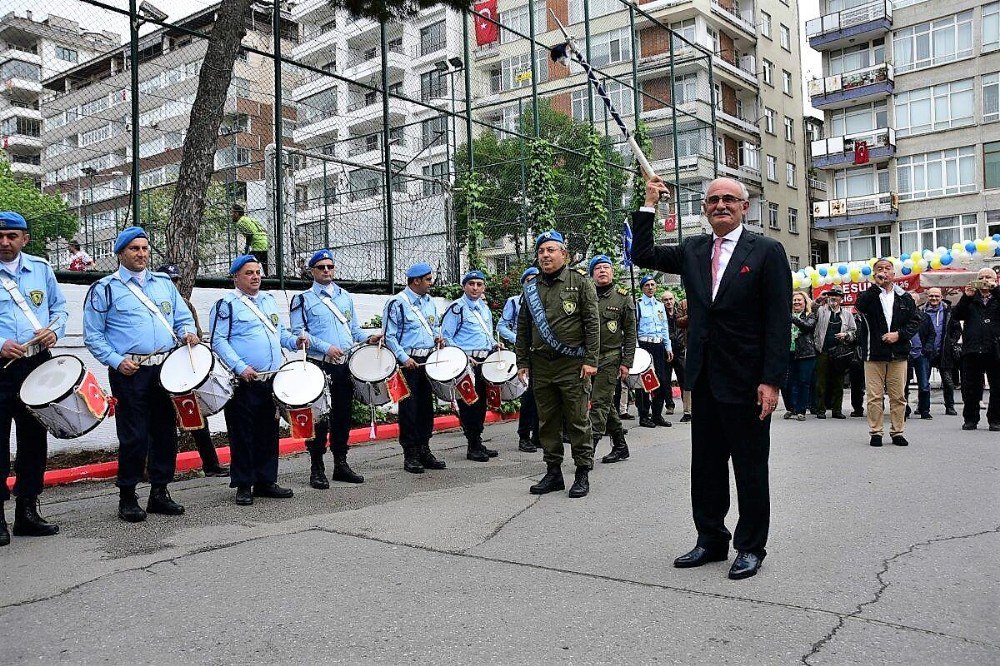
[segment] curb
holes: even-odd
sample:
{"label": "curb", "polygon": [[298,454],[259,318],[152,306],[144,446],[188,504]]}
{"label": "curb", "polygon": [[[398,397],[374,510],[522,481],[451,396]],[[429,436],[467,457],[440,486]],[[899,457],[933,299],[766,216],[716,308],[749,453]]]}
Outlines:
{"label": "curb", "polygon": [[[44,472],[44,487],[64,485],[81,481],[113,478],[117,475],[118,465],[117,460]],[[370,438],[370,427],[353,428],[350,432],[348,444],[357,446],[372,442],[397,439],[399,434],[399,423],[388,423],[376,425],[376,435],[374,439]],[[202,467],[198,451],[185,451],[177,455],[175,472],[184,472]],[[279,440],[279,457],[305,451],[305,439],[287,437]],[[434,431],[438,432],[460,428],[460,423],[457,415],[444,415],[434,418]],[[520,413],[505,414],[487,411],[485,423],[494,423],[516,420]],[[229,463],[231,459],[229,446],[216,449],[221,464]],[[9,477],[6,481],[9,490],[13,488],[15,477]]]}

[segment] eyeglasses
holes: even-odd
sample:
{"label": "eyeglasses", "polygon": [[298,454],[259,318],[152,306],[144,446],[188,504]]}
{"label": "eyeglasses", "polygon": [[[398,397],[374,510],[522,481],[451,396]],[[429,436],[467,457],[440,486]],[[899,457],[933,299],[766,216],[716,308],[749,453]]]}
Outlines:
{"label": "eyeglasses", "polygon": [[326,265],[317,265],[313,266],[314,269],[322,271],[331,271],[335,268],[333,264],[328,264]]}
{"label": "eyeglasses", "polygon": [[713,195],[705,198],[705,203],[709,205],[717,205],[720,201],[727,206],[746,201],[746,199],[741,198],[730,195],[725,195],[721,196]]}

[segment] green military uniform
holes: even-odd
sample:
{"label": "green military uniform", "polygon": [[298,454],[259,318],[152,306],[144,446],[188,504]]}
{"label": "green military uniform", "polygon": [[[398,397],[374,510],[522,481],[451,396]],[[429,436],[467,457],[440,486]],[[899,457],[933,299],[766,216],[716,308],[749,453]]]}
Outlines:
{"label": "green military uniform", "polygon": [[623,428],[617,406],[613,405],[615,390],[619,380],[619,366],[632,367],[637,340],[634,301],[625,288],[617,288],[612,284],[596,288],[600,315],[600,354],[597,374],[594,378],[590,416],[594,442],[598,441],[606,434],[610,434],[616,442],[623,433]]}
{"label": "green military uniform", "polygon": [[544,340],[526,302],[522,304],[518,319],[516,346],[518,368],[530,368],[539,421],[539,439],[544,451],[543,459],[549,467],[558,466],[563,460],[562,424],[565,417],[574,462],[578,468],[592,469],[594,448],[588,410],[592,380],[580,378],[582,364],[597,367],[599,358],[600,324],[596,291],[591,280],[575,270],[565,266],[554,274],[540,273],[535,283],[551,331],[557,340],[567,346],[585,348],[584,356],[569,356],[558,352]]}

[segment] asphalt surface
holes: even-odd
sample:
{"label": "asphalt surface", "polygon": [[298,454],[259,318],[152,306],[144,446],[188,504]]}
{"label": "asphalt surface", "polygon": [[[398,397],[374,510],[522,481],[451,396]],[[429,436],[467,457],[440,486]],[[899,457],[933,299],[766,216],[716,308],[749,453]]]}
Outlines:
{"label": "asphalt surface", "polygon": [[486,464],[466,461],[460,433],[437,434],[431,443],[449,469],[417,476],[403,473],[401,452],[394,441],[352,449],[350,460],[367,482],[318,492],[307,487],[308,457],[282,459],[279,480],[297,493],[291,500],[258,499],[253,507],[236,507],[226,479],[191,478],[172,484],[173,497],[188,507],[184,517],[151,516],[144,524],[126,525],[115,518],[117,494],[112,484],[91,482],[45,492],[42,513],[62,526],[59,536],[46,539],[17,538],[0,552],[0,663],[77,663],[511,663],[1000,664],[1000,483],[1000,434],[960,431],[960,417],[947,417],[936,403],[934,420],[908,422],[909,447],[869,448],[865,419],[773,422],[771,451],[772,525],[767,558],[759,576],[739,582],[726,579],[729,561],[681,571],[670,563],[695,543],[688,490],[689,428],[683,424],[652,430],[632,427],[629,461],[595,468],[589,497],[572,500],[563,492],[536,498],[526,490],[544,471],[540,454],[519,453],[513,424],[489,425],[486,435],[502,456]]}

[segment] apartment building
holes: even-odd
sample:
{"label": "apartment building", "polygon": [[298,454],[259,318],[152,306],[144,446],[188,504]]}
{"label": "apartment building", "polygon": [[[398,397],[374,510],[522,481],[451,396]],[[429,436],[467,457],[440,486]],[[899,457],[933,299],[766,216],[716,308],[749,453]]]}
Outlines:
{"label": "apartment building", "polygon": [[[759,5],[731,0],[656,0],[638,3],[633,36],[629,12],[619,0],[539,0],[535,5],[536,35],[544,45],[562,41],[553,12],[585,49],[589,27],[590,62],[606,75],[605,86],[628,127],[634,127],[637,113],[651,131],[653,168],[671,184],[674,204],[663,213],[670,238],[702,232],[708,225],[701,213],[701,200],[708,183],[715,175],[736,177],[748,187],[751,206],[746,222],[751,229],[779,239],[785,246],[794,269],[808,262],[809,245],[807,179],[804,144],[797,3],[778,0]],[[476,49],[472,63],[481,89],[474,92],[479,117],[501,127],[514,128],[520,111],[518,100],[530,97],[531,63],[527,40],[501,29],[499,42]],[[616,134],[616,125],[605,123],[603,106],[595,95],[593,109],[582,69],[551,63],[546,49],[537,50],[538,93],[552,101],[553,108]],[[500,23],[527,35],[529,27],[528,6],[516,0],[499,0]],[[501,266],[512,251],[511,243],[488,251]],[[641,93],[632,92],[633,76]]]}
{"label": "apartment building", "polygon": [[1000,2],[927,0],[825,0],[821,2],[822,16],[809,21],[806,30],[811,47],[822,52],[824,78],[808,82],[812,105],[824,112],[824,138],[811,142],[811,169],[828,184],[828,201],[814,201],[814,253],[834,261],[852,261],[950,246],[957,242],[1000,233],[1000,107],[998,103],[1000,60]]}
{"label": "apartment building", "polygon": [[69,69],[99,53],[113,48],[122,42],[119,35],[106,31],[88,30],[75,21],[51,14],[37,21],[31,11],[7,13],[0,18],[0,147],[5,153],[14,174],[40,185],[44,172],[41,132],[43,119],[39,101],[42,91],[41,80]]}
{"label": "apartment building", "polygon": [[[112,243],[118,229],[132,223],[129,194],[132,153],[130,48],[126,44],[43,79],[41,100],[44,191],[62,195],[81,220],[78,238],[101,270],[113,268]],[[179,28],[160,28],[142,36],[139,45],[139,109],[140,223],[153,213],[151,191],[176,181],[187,127],[207,44]],[[214,180],[226,184],[231,199],[247,199],[249,183],[259,185],[251,190],[263,192],[265,148],[274,141],[274,81],[272,60],[241,49],[235,64],[216,154]],[[246,17],[248,31],[243,45],[269,51],[272,43],[270,14],[254,8]],[[203,268],[209,272],[224,272],[234,254],[240,252],[242,240],[215,246]],[[181,29],[211,31],[217,4],[177,21]],[[255,198],[251,193],[248,208],[265,224],[270,218],[263,194]],[[282,24],[282,44],[288,50],[297,42],[298,26],[287,19]],[[288,103],[283,110],[286,137],[294,131],[295,108]],[[54,263],[65,262],[66,257],[53,254]],[[294,75],[285,84],[292,88]]]}
{"label": "apartment building", "polygon": [[[449,123],[443,111],[455,110],[456,99],[464,99],[462,17],[444,6],[427,8],[405,21],[386,24],[387,107],[383,106],[382,88],[382,34],[379,22],[356,18],[322,0],[309,0],[296,4],[292,16],[303,27],[300,42],[291,52],[292,59],[319,70],[306,73],[291,94],[298,106],[299,121],[294,134],[296,145],[308,154],[294,174],[295,222],[305,240],[302,245],[315,245],[321,237],[338,253],[338,277],[361,280],[384,279],[388,268],[387,231],[392,222],[393,275],[396,282],[405,281],[405,268],[415,261],[428,261],[444,276],[457,280],[456,248],[450,237],[449,203],[443,181],[450,179],[449,150],[465,141],[464,125]],[[388,126],[390,162],[393,173],[390,214],[385,188],[384,126]]]}

